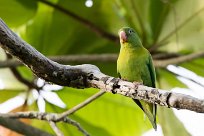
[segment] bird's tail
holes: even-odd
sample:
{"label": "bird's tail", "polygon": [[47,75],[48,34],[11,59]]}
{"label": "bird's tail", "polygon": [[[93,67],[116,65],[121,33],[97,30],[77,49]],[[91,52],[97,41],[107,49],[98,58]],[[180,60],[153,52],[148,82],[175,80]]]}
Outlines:
{"label": "bird's tail", "polygon": [[141,100],[140,101],[136,99],[133,99],[136,104],[142,109],[150,121],[152,125],[156,132],[157,128],[156,119],[156,113],[157,109],[156,104],[153,104],[145,102]]}

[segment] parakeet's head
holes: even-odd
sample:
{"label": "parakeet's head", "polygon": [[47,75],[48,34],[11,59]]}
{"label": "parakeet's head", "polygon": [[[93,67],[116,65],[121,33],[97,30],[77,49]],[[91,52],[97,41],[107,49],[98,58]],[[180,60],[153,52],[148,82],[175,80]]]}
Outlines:
{"label": "parakeet's head", "polygon": [[129,27],[124,27],[120,29],[118,33],[119,35],[121,45],[126,44],[124,43],[129,43],[133,45],[134,46],[142,46],[141,42],[137,34],[134,30],[135,29],[133,29]]}

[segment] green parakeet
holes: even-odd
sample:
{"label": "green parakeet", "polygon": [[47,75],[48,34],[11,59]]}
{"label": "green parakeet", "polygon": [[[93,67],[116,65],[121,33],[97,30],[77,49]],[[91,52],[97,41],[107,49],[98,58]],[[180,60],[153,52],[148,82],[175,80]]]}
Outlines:
{"label": "green parakeet", "polygon": [[[119,77],[125,80],[132,82],[140,82],[147,86],[151,87],[155,87],[155,79],[156,81],[155,70],[152,62],[152,58],[148,50],[144,48],[137,34],[133,29],[128,27],[125,27],[119,30],[120,43],[121,45],[120,49],[120,53],[117,62],[117,71],[119,75]],[[157,127],[156,122],[156,105],[139,100],[133,99],[136,103],[144,112],[149,119],[155,131]]]}

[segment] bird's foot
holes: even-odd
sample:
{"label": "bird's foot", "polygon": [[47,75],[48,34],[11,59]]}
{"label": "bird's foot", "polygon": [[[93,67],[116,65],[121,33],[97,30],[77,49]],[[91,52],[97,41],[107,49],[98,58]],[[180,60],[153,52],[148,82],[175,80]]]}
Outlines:
{"label": "bird's foot", "polygon": [[112,79],[114,80],[110,80],[114,83],[113,84],[111,92],[114,94],[116,94],[117,93],[115,89],[119,88],[120,86],[119,84],[118,86],[119,79],[117,78]]}

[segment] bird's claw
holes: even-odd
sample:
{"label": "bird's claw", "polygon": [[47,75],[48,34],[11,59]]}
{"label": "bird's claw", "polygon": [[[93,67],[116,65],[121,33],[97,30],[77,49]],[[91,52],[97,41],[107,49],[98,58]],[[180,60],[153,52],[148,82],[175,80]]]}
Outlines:
{"label": "bird's claw", "polygon": [[116,94],[116,93],[115,89],[120,87],[120,85],[118,85],[119,79],[118,78],[114,78],[110,81],[114,83],[113,84],[111,92],[114,94]]}

